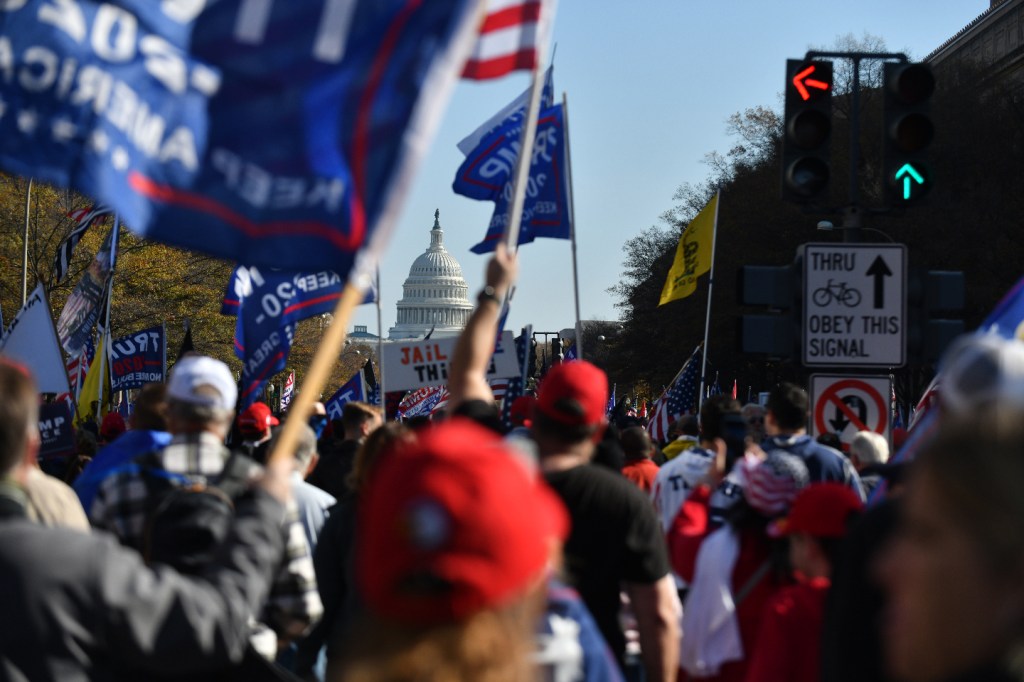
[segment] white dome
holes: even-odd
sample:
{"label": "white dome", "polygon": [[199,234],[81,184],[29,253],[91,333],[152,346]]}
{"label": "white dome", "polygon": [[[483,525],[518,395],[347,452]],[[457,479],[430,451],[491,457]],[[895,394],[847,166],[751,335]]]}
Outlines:
{"label": "white dome", "polygon": [[433,329],[433,337],[457,336],[464,327],[473,308],[467,298],[468,286],[463,276],[460,264],[443,246],[443,231],[440,225],[438,209],[430,235],[430,244],[427,250],[414,261],[403,287],[403,297],[397,304],[397,324],[389,330],[389,339],[396,340],[422,338]]}

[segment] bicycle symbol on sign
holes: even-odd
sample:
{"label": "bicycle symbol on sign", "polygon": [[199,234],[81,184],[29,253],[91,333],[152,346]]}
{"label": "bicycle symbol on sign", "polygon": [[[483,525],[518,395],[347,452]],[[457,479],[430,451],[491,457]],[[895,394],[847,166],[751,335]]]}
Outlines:
{"label": "bicycle symbol on sign", "polygon": [[828,284],[815,290],[812,295],[812,299],[815,305],[823,307],[835,302],[842,306],[849,307],[855,307],[859,305],[861,301],[861,293],[856,289],[848,286],[846,282],[839,282],[829,279]]}

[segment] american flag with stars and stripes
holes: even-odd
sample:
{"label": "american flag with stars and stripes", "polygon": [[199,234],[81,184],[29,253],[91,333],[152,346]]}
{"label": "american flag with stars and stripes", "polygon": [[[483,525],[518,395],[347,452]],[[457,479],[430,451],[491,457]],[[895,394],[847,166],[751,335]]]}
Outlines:
{"label": "american flag with stars and stripes", "polygon": [[95,222],[99,222],[112,212],[109,207],[99,205],[73,211],[67,215],[77,223],[71,231],[58,246],[53,265],[53,284],[59,283],[67,274],[74,250],[85,233]]}
{"label": "american flag with stars and stripes", "polygon": [[449,406],[450,394],[446,386],[442,386],[437,396],[436,402],[430,411],[430,415],[433,416],[441,413]]}
{"label": "american flag with stars and stripes", "polygon": [[[500,398],[501,402],[500,419],[506,430],[511,430],[513,426],[511,415],[512,403],[524,394],[524,385],[521,376],[508,379],[500,379],[492,382],[492,390],[495,394],[495,400],[499,400],[498,391],[494,385],[506,381],[506,387]],[[527,362],[527,345],[529,337],[525,328],[522,334],[514,340],[518,359],[522,368]]]}
{"label": "american flag with stars and stripes", "polygon": [[537,45],[546,45],[552,21],[554,0],[488,0],[486,14],[479,29],[479,36],[471,54],[465,65],[462,76],[466,79],[481,80],[500,77],[516,70],[530,70],[537,66]]}
{"label": "american flag with stars and stripes", "polygon": [[66,363],[70,392],[56,395],[56,401],[64,401],[73,407],[78,388],[84,381],[95,355],[95,346],[92,339],[89,339],[79,354],[69,357]]}
{"label": "american flag with stars and stripes", "polygon": [[698,346],[684,365],[676,379],[655,405],[647,429],[652,439],[657,442],[665,442],[668,438],[669,427],[683,414],[695,412],[697,407],[698,382],[702,355],[701,346]]}

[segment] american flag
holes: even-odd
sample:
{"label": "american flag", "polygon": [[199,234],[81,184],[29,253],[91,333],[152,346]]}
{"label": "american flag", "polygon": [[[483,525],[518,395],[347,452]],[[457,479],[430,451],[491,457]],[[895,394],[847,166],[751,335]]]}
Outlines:
{"label": "american flag", "polygon": [[437,396],[436,402],[429,412],[431,416],[442,413],[448,406],[450,397],[450,394],[446,386],[442,386]]}
{"label": "american flag", "polygon": [[67,215],[77,223],[72,230],[58,246],[53,265],[53,284],[59,283],[67,273],[74,250],[84,234],[93,223],[101,220],[111,213],[111,209],[105,206],[100,205],[74,211]]}
{"label": "american flag", "polygon": [[73,388],[83,382],[95,355],[95,346],[93,340],[89,339],[81,352],[78,354],[69,358],[66,365],[69,381],[69,385]]}
{"label": "american flag", "polygon": [[479,36],[462,74],[463,78],[477,80],[496,78],[516,70],[528,70],[537,67],[537,46],[547,44],[553,9],[553,0],[489,0],[486,13],[479,30]]}
{"label": "american flag", "polygon": [[[513,427],[511,416],[511,407],[513,402],[524,394],[524,386],[521,376],[505,380],[496,380],[492,384],[492,390],[495,394],[495,399],[498,400],[498,391],[494,384],[504,381],[506,385],[505,389],[501,396],[502,403],[500,414],[500,419],[505,429],[510,431]],[[514,340],[518,359],[521,368],[527,363],[528,353],[528,346],[530,339],[525,328],[522,334]]]}
{"label": "american flag", "polygon": [[613,384],[613,389],[609,397],[608,402],[606,406],[606,415],[610,415],[614,410],[616,406],[617,402],[616,395],[617,384]]}
{"label": "american flag", "polygon": [[95,355],[95,346],[91,338],[79,354],[69,357],[66,363],[66,368],[69,381],[70,392],[56,395],[56,401],[65,401],[73,410],[78,389],[84,381]]}
{"label": "american flag", "polygon": [[287,377],[281,395],[280,408],[282,412],[287,410],[294,396],[295,380],[295,376],[294,371],[290,371]]}
{"label": "american flag", "polygon": [[510,380],[508,379],[494,379],[489,382],[494,398],[494,402],[499,402],[504,399],[508,391]]}
{"label": "american flag", "polygon": [[657,442],[665,442],[668,438],[668,432],[671,425],[684,413],[694,412],[697,405],[698,381],[702,355],[699,345],[687,361],[674,381],[653,408],[653,412],[647,429],[652,439]]}
{"label": "american flag", "polygon": [[441,387],[425,387],[409,393],[402,400],[398,409],[398,417],[408,418],[423,415],[429,415],[440,400],[441,396]]}

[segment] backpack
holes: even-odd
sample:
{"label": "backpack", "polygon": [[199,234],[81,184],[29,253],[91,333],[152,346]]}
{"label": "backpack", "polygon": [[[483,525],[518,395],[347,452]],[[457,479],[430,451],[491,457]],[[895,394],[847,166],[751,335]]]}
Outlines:
{"label": "backpack", "polygon": [[221,473],[212,479],[169,472],[162,468],[158,454],[152,453],[139,459],[140,469],[150,495],[142,537],[141,552],[147,564],[161,563],[172,567],[183,574],[198,575],[211,562],[215,553],[228,534],[234,515],[235,502],[248,488],[247,474],[255,462],[240,453],[232,452]]}

